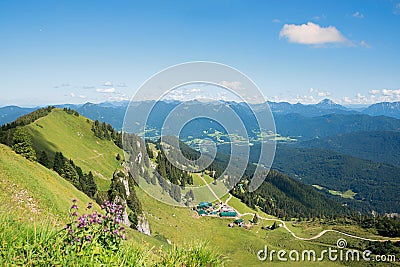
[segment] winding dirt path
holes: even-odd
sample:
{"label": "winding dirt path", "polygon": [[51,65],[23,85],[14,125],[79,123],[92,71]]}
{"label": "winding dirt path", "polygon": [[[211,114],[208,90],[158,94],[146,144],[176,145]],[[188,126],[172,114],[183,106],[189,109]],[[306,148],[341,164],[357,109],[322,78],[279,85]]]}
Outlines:
{"label": "winding dirt path", "polygon": [[[287,230],[295,239],[306,241],[318,239],[319,238],[325,234],[329,232],[339,233],[339,234],[353,238],[367,241],[378,242],[387,242],[385,241],[399,242],[400,240],[400,239],[373,239],[361,237],[354,235],[342,232],[337,230],[333,230],[329,229],[321,231],[320,233],[312,237],[307,238],[301,237],[296,236],[296,235],[292,230],[288,228],[285,222],[279,219],[267,218],[263,218],[265,217],[258,216],[259,218],[260,219],[268,221],[276,221],[281,223],[283,228]],[[254,213],[244,213],[239,216],[250,215],[254,216]]]}
{"label": "winding dirt path", "polygon": [[199,174],[197,174],[202,180],[206,186],[207,186],[209,190],[219,202],[222,202],[220,198],[218,196],[213,190],[204,178]]}
{"label": "winding dirt path", "polygon": [[[232,196],[229,192],[229,197],[228,198],[225,202],[225,204],[229,204],[227,203],[231,200]],[[236,210],[236,212],[237,212],[237,211]]]}

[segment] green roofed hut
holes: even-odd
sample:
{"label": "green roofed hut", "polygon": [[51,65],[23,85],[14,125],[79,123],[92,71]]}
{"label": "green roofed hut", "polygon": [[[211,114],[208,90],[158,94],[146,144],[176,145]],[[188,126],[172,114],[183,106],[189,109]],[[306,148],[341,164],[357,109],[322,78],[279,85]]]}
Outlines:
{"label": "green roofed hut", "polygon": [[236,224],[240,227],[242,227],[244,223],[244,220],[241,218],[237,219],[233,222]]}
{"label": "green roofed hut", "polygon": [[245,221],[241,218],[237,219],[234,221],[234,223],[239,224],[239,223],[243,223]]}
{"label": "green roofed hut", "polygon": [[208,214],[204,209],[203,211],[202,209],[198,211],[198,215],[201,216],[207,215]]}
{"label": "green roofed hut", "polygon": [[207,208],[205,209],[212,207],[212,204],[209,202],[200,202],[198,206],[197,207],[198,209],[202,209]]}
{"label": "green roofed hut", "polygon": [[237,215],[238,214],[234,211],[227,211],[225,212],[220,212],[220,217],[236,217]]}

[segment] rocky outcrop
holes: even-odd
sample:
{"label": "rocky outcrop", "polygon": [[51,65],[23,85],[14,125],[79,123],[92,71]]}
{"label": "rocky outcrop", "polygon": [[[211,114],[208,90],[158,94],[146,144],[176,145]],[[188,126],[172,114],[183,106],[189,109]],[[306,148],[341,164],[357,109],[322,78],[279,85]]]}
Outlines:
{"label": "rocky outcrop", "polygon": [[128,227],[131,227],[131,223],[128,216],[127,211],[127,205],[126,200],[117,195],[114,200],[113,202],[115,203],[119,203],[124,207],[123,210],[122,219],[122,223]]}
{"label": "rocky outcrop", "polygon": [[[126,164],[123,164],[124,170],[123,168],[124,177],[116,175],[114,176],[119,178],[120,183],[123,184],[125,193],[125,198],[128,199],[131,194],[132,193],[134,194],[135,192],[131,192],[131,187],[133,191],[133,185],[130,186],[128,177],[129,177],[128,171],[129,171]],[[148,221],[145,215],[141,212],[137,217],[137,222],[136,229],[140,232],[142,233],[150,236],[151,234],[150,226]],[[130,227],[135,228],[131,223],[129,220],[129,217],[126,211],[127,209],[127,204],[126,200],[121,198],[122,197],[117,197],[115,201],[120,201],[120,203],[122,203],[125,208],[123,214],[123,218],[124,224],[125,224]]]}
{"label": "rocky outcrop", "polygon": [[142,233],[147,235],[150,236],[151,234],[150,226],[148,221],[144,214],[142,214],[138,216],[138,221],[137,230]]}

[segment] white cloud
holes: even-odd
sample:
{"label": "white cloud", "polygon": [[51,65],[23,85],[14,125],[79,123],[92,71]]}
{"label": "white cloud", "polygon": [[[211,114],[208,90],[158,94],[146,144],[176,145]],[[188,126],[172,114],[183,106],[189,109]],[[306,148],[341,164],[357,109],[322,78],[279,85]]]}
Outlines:
{"label": "white cloud", "polygon": [[306,24],[297,25],[293,24],[285,24],[281,30],[279,36],[281,38],[286,38],[289,42],[302,44],[309,45],[319,46],[327,44],[351,44],[351,42],[344,37],[334,26],[325,27],[321,27],[320,25],[310,22]]}
{"label": "white cloud", "polygon": [[79,95],[79,98],[84,99],[86,99],[88,97],[84,95]]}
{"label": "white cloud", "polygon": [[370,45],[363,40],[360,42],[360,45],[366,48],[371,48],[371,45]]}
{"label": "white cloud", "polygon": [[109,81],[107,81],[102,85],[106,86],[110,87],[108,86],[113,86],[113,83]]}
{"label": "white cloud", "polygon": [[72,86],[71,85],[70,83],[63,83],[60,85],[53,86],[53,88],[68,87]]}
{"label": "white cloud", "polygon": [[187,91],[190,93],[200,93],[201,91],[201,89],[197,88],[192,88]]}
{"label": "white cloud", "polygon": [[323,92],[319,92],[318,91],[317,96],[322,97],[326,97],[331,95],[331,93],[329,92],[325,92],[321,91]]}
{"label": "white cloud", "polygon": [[396,90],[384,89],[383,88],[382,93],[385,96],[391,96],[393,95],[400,96],[400,89]]}
{"label": "white cloud", "polygon": [[300,103],[305,104],[315,104],[319,102],[324,98],[331,97],[332,93],[328,91],[324,91],[311,87],[306,93],[302,94],[294,94],[289,90],[277,96],[268,96],[267,98],[269,101],[278,102]]}
{"label": "white cloud", "polygon": [[297,97],[296,95],[295,102],[298,102],[306,104],[313,104],[317,103],[317,101],[314,96],[310,95],[298,95]]}
{"label": "white cloud", "polygon": [[353,12],[352,17],[360,19],[364,18],[364,15],[358,11],[354,13]]}
{"label": "white cloud", "polygon": [[393,13],[397,15],[400,14],[400,2],[399,2],[395,4],[394,8],[394,12]]}
{"label": "white cloud", "polygon": [[116,89],[114,88],[106,88],[104,89],[100,88],[95,90],[97,91],[95,92],[104,93],[115,93],[116,91]]}
{"label": "white cloud", "polygon": [[326,15],[324,14],[323,14],[319,16],[315,16],[311,19],[316,20],[326,19]]}
{"label": "white cloud", "polygon": [[380,94],[381,91],[376,89],[372,89],[374,90],[370,90],[369,94],[373,95]]}
{"label": "white cloud", "polygon": [[352,103],[352,99],[351,101],[350,97],[345,96],[343,99],[343,102],[346,103]]}
{"label": "white cloud", "polygon": [[94,86],[86,85],[81,88],[85,89],[93,89],[96,87]]}
{"label": "white cloud", "polygon": [[[353,96],[345,96],[339,99],[333,99],[334,102],[346,104],[366,104],[368,105],[381,102],[389,102],[400,101],[400,89],[372,89],[367,93],[363,93],[359,92]],[[268,100],[276,102],[284,102],[295,103],[299,102],[305,104],[313,104],[318,102],[322,100],[322,97],[326,97],[331,95],[331,93],[327,91],[321,91],[317,89],[311,88],[308,90],[309,94],[299,95],[290,95],[283,96],[283,94],[276,96],[268,97]]]}
{"label": "white cloud", "polygon": [[281,20],[277,19],[273,19],[272,22],[277,23],[281,23]]}
{"label": "white cloud", "polygon": [[311,88],[309,89],[309,93],[314,95],[315,96],[322,97],[326,97],[331,95],[331,92],[327,91],[321,91],[317,89]]}
{"label": "white cloud", "polygon": [[219,84],[223,86],[234,90],[238,90],[243,89],[242,84],[241,82],[237,81],[230,82],[228,81],[221,81]]}
{"label": "white cloud", "polygon": [[115,86],[118,87],[127,87],[127,84],[125,83],[121,83],[123,82],[119,83]]}
{"label": "white cloud", "polygon": [[373,89],[369,91],[369,96],[366,96],[358,92],[354,98],[346,97],[342,100],[346,103],[351,104],[370,104],[382,102],[387,102],[400,101],[400,89],[383,89],[381,90],[377,89]]}
{"label": "white cloud", "polygon": [[392,90],[384,89],[383,88],[382,93],[384,96],[388,96],[392,95]]}
{"label": "white cloud", "polygon": [[124,94],[120,94],[118,95],[114,95],[107,98],[108,101],[123,101],[130,100],[129,97]]}
{"label": "white cloud", "polygon": [[75,97],[75,95],[72,91],[70,94],[70,97]]}
{"label": "white cloud", "polygon": [[356,100],[362,101],[366,100],[366,96],[361,94],[362,93],[357,93],[356,96]]}

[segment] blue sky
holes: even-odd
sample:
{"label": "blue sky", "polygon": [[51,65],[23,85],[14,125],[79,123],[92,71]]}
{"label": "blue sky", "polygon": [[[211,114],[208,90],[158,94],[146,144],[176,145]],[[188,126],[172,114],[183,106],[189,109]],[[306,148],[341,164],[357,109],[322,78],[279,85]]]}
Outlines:
{"label": "blue sky", "polygon": [[2,0],[0,4],[0,60],[1,86],[0,105],[14,104],[28,106],[48,104],[114,101],[130,98],[141,84],[152,75],[169,66],[190,61],[213,61],[229,65],[243,72],[256,82],[268,100],[313,103],[327,97],[344,104],[369,103],[384,101],[400,101],[400,1],[391,0],[361,1],[226,1],[51,1],[26,1]]}

